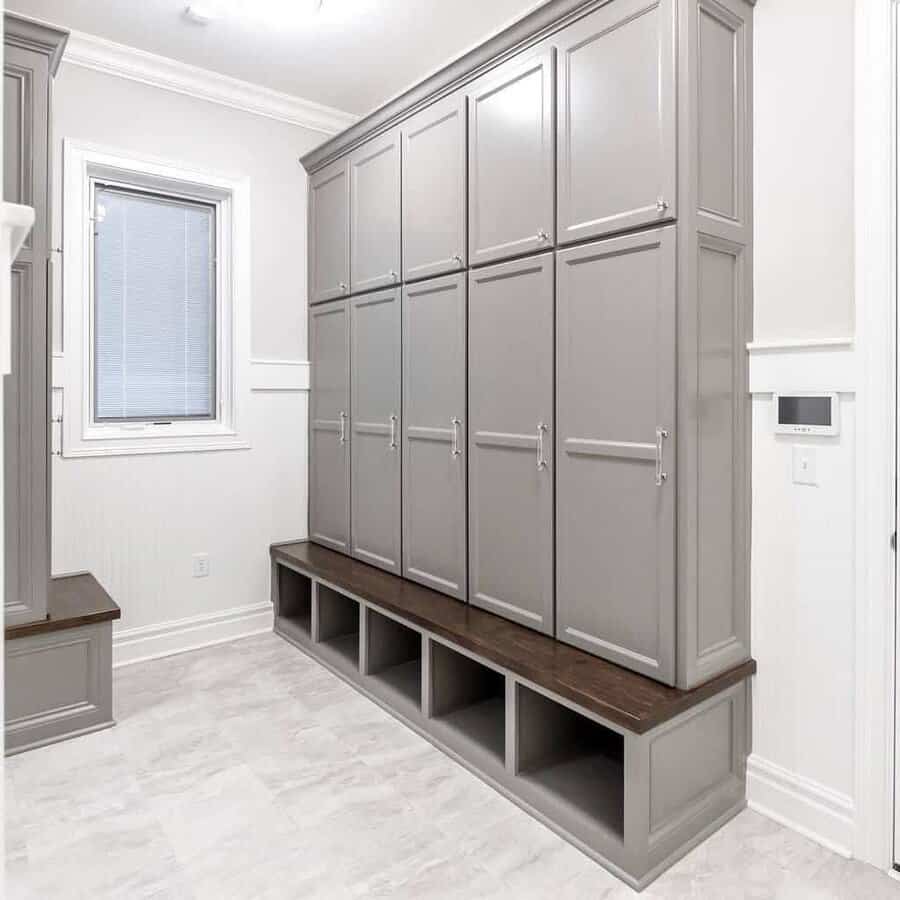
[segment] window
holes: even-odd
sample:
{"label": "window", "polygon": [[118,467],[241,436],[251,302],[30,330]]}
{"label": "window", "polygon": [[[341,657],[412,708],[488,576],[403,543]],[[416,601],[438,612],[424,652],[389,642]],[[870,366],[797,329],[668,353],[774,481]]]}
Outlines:
{"label": "window", "polygon": [[189,171],[154,161],[136,160],[67,141],[64,150],[64,320],[62,452],[64,456],[206,450],[248,446],[237,431],[249,352],[247,307],[249,200],[246,181]]}
{"label": "window", "polygon": [[94,281],[93,378],[93,408],[95,421],[211,420],[216,418],[216,205],[95,182],[93,248]]}

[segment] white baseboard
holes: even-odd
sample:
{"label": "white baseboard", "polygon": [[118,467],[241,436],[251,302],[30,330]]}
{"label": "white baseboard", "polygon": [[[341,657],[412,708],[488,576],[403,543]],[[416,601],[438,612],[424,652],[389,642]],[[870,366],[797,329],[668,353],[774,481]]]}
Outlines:
{"label": "white baseboard", "polygon": [[113,668],[181,653],[273,630],[273,607],[269,601],[254,604],[159,624],[113,631]]}
{"label": "white baseboard", "polygon": [[754,754],[749,757],[747,764],[747,799],[750,808],[796,831],[847,858],[852,857],[855,840],[855,810],[852,798],[824,786],[812,780],[789,771]]}

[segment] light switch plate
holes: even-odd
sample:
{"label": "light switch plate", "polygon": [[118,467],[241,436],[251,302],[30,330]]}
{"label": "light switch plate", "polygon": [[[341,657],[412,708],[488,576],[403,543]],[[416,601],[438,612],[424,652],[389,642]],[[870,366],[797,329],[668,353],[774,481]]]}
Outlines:
{"label": "light switch plate", "polygon": [[208,577],[210,573],[210,562],[209,555],[205,553],[193,554],[192,561],[192,576],[195,578]]}
{"label": "light switch plate", "polygon": [[794,484],[813,485],[818,485],[816,473],[816,447],[795,444],[792,448],[792,479]]}

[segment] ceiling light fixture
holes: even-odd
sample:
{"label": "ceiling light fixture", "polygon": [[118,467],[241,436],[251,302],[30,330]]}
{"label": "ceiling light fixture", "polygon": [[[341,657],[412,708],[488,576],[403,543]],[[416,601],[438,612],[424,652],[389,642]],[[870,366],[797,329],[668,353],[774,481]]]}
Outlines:
{"label": "ceiling light fixture", "polygon": [[311,20],[323,11],[327,0],[198,0],[187,5],[183,14],[185,19],[195,24],[206,25],[215,20],[220,19],[252,20],[268,22],[273,25],[287,25]]}

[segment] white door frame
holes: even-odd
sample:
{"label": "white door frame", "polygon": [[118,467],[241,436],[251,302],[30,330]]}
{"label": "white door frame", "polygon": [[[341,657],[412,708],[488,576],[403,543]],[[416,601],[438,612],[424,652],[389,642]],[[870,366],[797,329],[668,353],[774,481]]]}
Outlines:
{"label": "white door frame", "polygon": [[895,505],[896,335],[896,252],[895,205],[897,177],[895,94],[895,0],[856,0],[855,47],[855,309],[859,388],[857,397],[856,529],[855,754],[854,815],[856,826],[854,856],[886,870],[893,864],[895,681],[895,557],[890,547],[890,535],[897,525]]}

